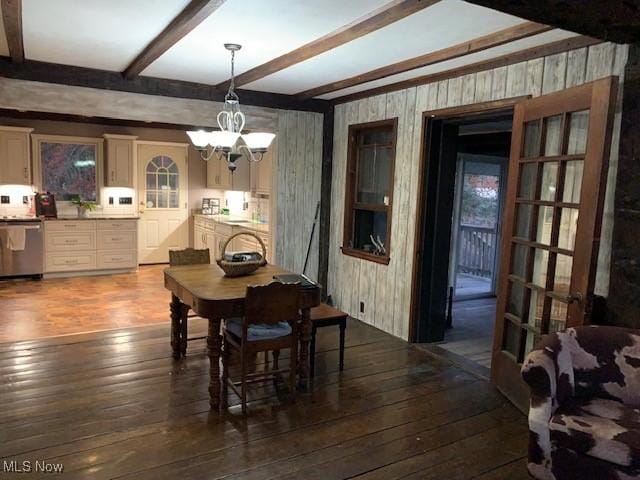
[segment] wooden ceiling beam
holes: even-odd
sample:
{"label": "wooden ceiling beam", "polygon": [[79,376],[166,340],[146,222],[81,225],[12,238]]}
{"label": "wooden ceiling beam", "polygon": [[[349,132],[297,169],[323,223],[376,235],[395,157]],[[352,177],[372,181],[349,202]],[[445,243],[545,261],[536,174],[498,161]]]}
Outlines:
{"label": "wooden ceiling beam", "polygon": [[150,42],[130,64],[123,72],[124,78],[131,79],[137,76],[152,63],[207,18],[223,4],[226,0],[192,0],[171,22],[167,27]]}
{"label": "wooden ceiling beam", "polygon": [[396,91],[415,86],[427,84],[439,81],[510,65],[567,51],[582,48],[601,43],[601,40],[585,36],[576,36],[571,38],[541,45],[487,60],[467,65],[390,84],[366,90],[335,98],[331,100],[334,104],[340,104],[385,93]]}
{"label": "wooden ceiling beam", "polygon": [[470,54],[475,53],[546,32],[554,28],[533,22],[525,22],[520,24],[459,44],[372,70],[352,77],[320,86],[298,93],[301,98],[311,98],[387,77],[412,70],[454,59]]}
{"label": "wooden ceiling beam", "polygon": [[[395,0],[319,38],[270,61],[255,67],[237,76],[235,80],[236,86],[244,85],[255,81],[309,59],[389,25],[439,2],[441,0]],[[216,87],[222,90],[228,90],[229,80],[220,83]]]}
{"label": "wooden ceiling beam", "polygon": [[22,26],[22,0],[1,0],[2,15],[10,56],[13,62],[20,63],[24,61],[23,29]]}
{"label": "wooden ceiling beam", "polygon": [[[124,79],[120,72],[116,72],[80,67],[27,60],[20,64],[12,63],[9,58],[0,56],[0,77],[64,85],[71,85],[91,88],[179,98],[185,98],[223,102],[225,95],[213,86],[199,83],[144,76],[139,76],[131,80]],[[237,91],[243,105],[292,110],[323,112],[331,106],[327,100],[310,99],[306,100],[290,95],[239,89]]]}

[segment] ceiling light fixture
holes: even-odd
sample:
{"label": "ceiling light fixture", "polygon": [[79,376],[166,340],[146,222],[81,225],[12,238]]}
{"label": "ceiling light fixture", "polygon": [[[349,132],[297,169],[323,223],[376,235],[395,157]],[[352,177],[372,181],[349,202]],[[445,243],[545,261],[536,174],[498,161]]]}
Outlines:
{"label": "ceiling light fixture", "polygon": [[228,91],[225,97],[223,110],[218,113],[217,118],[219,130],[210,131],[200,130],[186,132],[194,146],[199,152],[202,158],[207,161],[211,159],[215,153],[219,159],[223,158],[227,161],[229,170],[233,172],[236,168],[235,161],[243,155],[250,161],[259,162],[276,136],[272,133],[262,132],[242,133],[245,123],[245,116],[239,109],[239,98],[235,91],[235,53],[241,49],[241,44],[224,44],[225,48],[231,52],[231,77]]}

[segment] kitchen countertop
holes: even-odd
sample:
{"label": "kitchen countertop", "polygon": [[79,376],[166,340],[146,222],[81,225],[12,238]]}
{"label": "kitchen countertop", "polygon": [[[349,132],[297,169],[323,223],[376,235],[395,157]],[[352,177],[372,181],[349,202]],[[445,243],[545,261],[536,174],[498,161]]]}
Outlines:
{"label": "kitchen countertop", "polygon": [[137,220],[141,217],[136,216],[126,215],[119,216],[117,215],[94,215],[89,217],[67,216],[59,216],[56,218],[45,218],[44,221],[59,221],[92,220]]}
{"label": "kitchen countertop", "polygon": [[195,217],[210,219],[218,223],[219,223],[234,227],[238,227],[249,230],[265,233],[269,233],[269,224],[253,221],[252,220],[224,215],[214,215],[194,214]]}

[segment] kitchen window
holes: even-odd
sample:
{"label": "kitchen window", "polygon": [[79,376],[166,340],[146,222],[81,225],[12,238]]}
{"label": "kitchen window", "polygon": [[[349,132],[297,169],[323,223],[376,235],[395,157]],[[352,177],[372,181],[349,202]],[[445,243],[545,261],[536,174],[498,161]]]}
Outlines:
{"label": "kitchen window", "polygon": [[42,191],[49,192],[53,194],[58,202],[63,201],[69,201],[79,197],[84,200],[99,202],[99,166],[101,165],[103,140],[99,139],[75,137],[40,135],[33,135],[34,141],[34,153],[36,157],[35,165],[39,166]]}
{"label": "kitchen window", "polygon": [[345,254],[388,265],[390,256],[391,222],[397,126],[397,118],[382,121],[350,126],[347,165],[344,229],[344,235],[342,251]]}

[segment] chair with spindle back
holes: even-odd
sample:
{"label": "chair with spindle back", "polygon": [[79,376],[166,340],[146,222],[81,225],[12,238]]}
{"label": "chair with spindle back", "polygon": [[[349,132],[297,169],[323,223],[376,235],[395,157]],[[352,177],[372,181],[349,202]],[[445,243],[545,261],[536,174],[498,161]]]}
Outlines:
{"label": "chair with spindle back", "polygon": [[[182,250],[169,250],[170,267],[190,265],[211,264],[209,249],[198,249],[189,248]],[[188,338],[187,334],[188,328],[188,319],[196,317],[201,318],[195,314],[189,314],[189,307],[185,305],[179,319],[181,325],[173,331],[179,331],[180,335],[178,339],[172,339],[172,341],[178,341],[180,346],[180,351],[183,356],[186,355],[187,345],[188,341],[198,340],[206,338],[206,336]]]}
{"label": "chair with spindle back", "polygon": [[[223,348],[222,361],[223,371],[222,392],[223,402],[227,402],[228,386],[241,398],[243,414],[247,409],[247,384],[268,381],[284,373],[288,373],[291,398],[294,398],[296,390],[296,377],[298,362],[298,325],[300,285],[273,282],[267,285],[257,286],[248,286],[245,300],[244,317],[226,320],[223,331]],[[275,351],[287,348],[291,349],[289,368],[280,368],[276,360],[271,369],[265,364],[265,370],[257,372],[248,372],[253,358],[260,352]],[[240,353],[240,382],[233,382],[229,375],[229,359],[232,348]]]}

